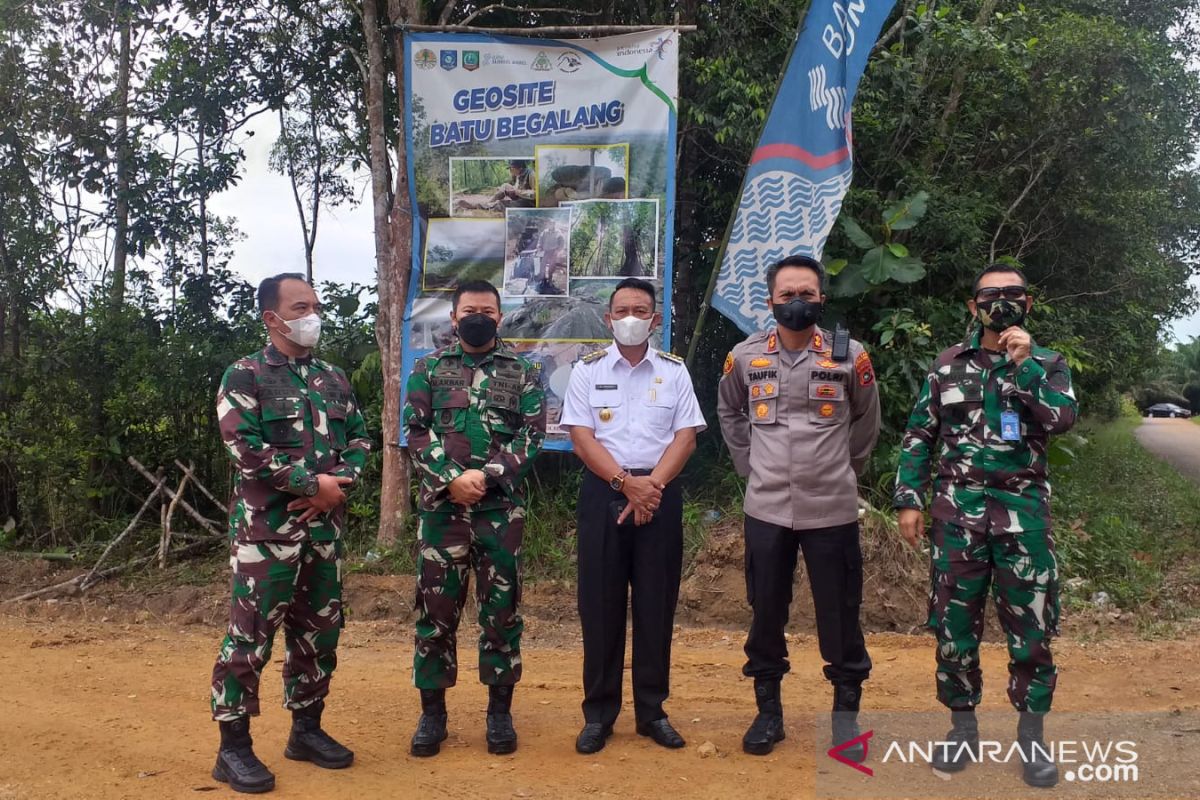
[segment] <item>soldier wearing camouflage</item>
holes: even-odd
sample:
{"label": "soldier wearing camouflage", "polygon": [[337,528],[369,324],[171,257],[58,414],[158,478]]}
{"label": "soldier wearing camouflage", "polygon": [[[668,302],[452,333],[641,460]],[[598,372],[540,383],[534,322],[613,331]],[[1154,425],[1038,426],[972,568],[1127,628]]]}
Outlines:
{"label": "soldier wearing camouflage", "polygon": [[[265,280],[259,295],[273,343],[227,368],[216,397],[219,431],[236,467],[229,520],[233,577],[229,624],[212,673],[211,706],[213,719],[232,729],[243,730],[245,718],[260,713],[259,685],[262,668],[269,662],[276,632],[283,626],[287,648],[283,668],[283,701],[304,727],[319,717],[336,663],[336,648],[343,623],[341,568],[345,511],[343,491],[359,478],[370,448],[365,423],[345,372],[309,353],[319,329],[316,296],[301,275],[285,275]],[[236,757],[238,737],[232,736],[214,773],[240,791],[262,790],[270,772],[243,771]],[[300,740],[289,745],[291,755],[326,766],[347,766],[353,754],[341,747],[335,754],[321,738],[322,752],[310,752]]]}
{"label": "soldier wearing camouflage", "polygon": [[[416,360],[407,384],[403,418],[409,450],[420,477],[419,502],[420,559],[416,603],[420,615],[416,624],[413,683],[422,693],[442,691],[458,682],[457,632],[468,589],[470,572],[474,570],[479,611],[479,678],[484,685],[511,688],[521,677],[520,557],[525,515],[524,481],[542,447],[547,421],[539,369],[494,335],[500,307],[497,294],[488,340],[493,344],[483,352],[465,350],[462,337],[474,334],[460,330],[460,340]],[[455,297],[456,309],[464,312],[458,326],[473,325],[480,316],[471,304],[478,298],[491,298],[495,289],[484,281],[461,285]],[[468,503],[456,501],[451,485],[472,473],[481,473],[482,491]]]}
{"label": "soldier wearing camouflage", "polygon": [[[979,656],[986,598],[990,589],[1009,650],[1008,699],[1027,721],[1050,710],[1057,675],[1049,645],[1059,629],[1059,577],[1051,525],[1047,456],[1049,436],[1070,430],[1078,411],[1069,367],[1061,354],[1037,345],[1020,326],[1029,305],[1021,272],[999,265],[982,272],[973,309],[979,320],[965,340],[936,357],[911,415],[903,441],[894,498],[906,537],[915,542],[920,515],[902,510],[928,511],[933,520],[928,532],[931,559],[928,624],[938,639],[936,680],[938,700],[956,712],[971,712],[981,702],[983,685]],[[960,762],[934,765],[949,772],[963,767]],[[1042,779],[1048,780],[1054,765],[1045,764]],[[932,503],[926,500],[932,483]]]}

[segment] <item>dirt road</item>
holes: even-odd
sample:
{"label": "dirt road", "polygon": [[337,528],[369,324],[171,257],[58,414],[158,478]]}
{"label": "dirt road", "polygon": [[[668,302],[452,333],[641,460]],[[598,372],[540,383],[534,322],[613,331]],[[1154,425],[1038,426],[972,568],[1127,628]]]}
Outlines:
{"label": "dirt road", "polygon": [[[821,681],[815,641],[806,635],[793,637],[793,672],[784,684],[789,737],[769,758],[742,755],[739,740],[752,714],[751,686],[740,675],[742,637],[737,631],[683,630],[677,635],[670,713],[690,744],[684,751],[666,752],[633,733],[632,713],[627,708],[607,749],[592,758],[576,755],[572,744],[579,725],[580,654],[577,629],[571,623],[532,625],[526,644],[526,674],[514,705],[521,750],[512,757],[489,757],[483,741],[484,690],[471,679],[449,694],[452,735],[439,758],[412,759],[405,750],[419,710],[409,677],[411,647],[407,627],[394,621],[349,623],[326,717],[328,728],[356,750],[358,759],[350,771],[328,772],[281,757],[289,719],[273,703],[255,723],[256,749],[278,774],[278,798],[719,798],[790,799],[814,796],[818,770],[858,775],[820,753],[811,726],[815,714],[828,708],[829,690]],[[0,671],[5,677],[0,800],[67,798],[181,798],[211,791],[221,798],[234,795],[210,778],[217,731],[206,715],[207,683],[219,631],[210,625],[155,621],[133,624],[33,616],[0,618]],[[1200,661],[1200,641],[1059,642],[1060,686],[1055,712],[1093,710],[1154,712],[1155,719],[1189,718],[1200,709],[1200,671],[1187,667]],[[921,711],[933,708],[933,656],[929,638],[879,633],[868,640],[876,666],[864,703],[875,710]],[[1014,765],[982,765],[956,786],[973,797],[1042,797],[1021,785]],[[996,711],[995,737],[1009,739],[1013,720],[1004,700],[1005,653],[998,645],[986,645],[983,659],[988,685],[985,707]],[[1200,754],[1200,727],[1181,732],[1167,751],[1189,771]],[[1148,796],[1200,795],[1194,774],[1188,791],[1168,791],[1147,779],[1142,787]],[[279,651],[265,678],[264,697],[278,697]],[[1060,786],[1053,796],[1103,797],[1077,784]],[[709,740],[718,754],[704,758],[697,748]]]}
{"label": "dirt road", "polygon": [[1136,435],[1140,443],[1148,450],[1171,464],[1182,474],[1200,483],[1200,426],[1190,420],[1162,418],[1147,418],[1136,430]]}

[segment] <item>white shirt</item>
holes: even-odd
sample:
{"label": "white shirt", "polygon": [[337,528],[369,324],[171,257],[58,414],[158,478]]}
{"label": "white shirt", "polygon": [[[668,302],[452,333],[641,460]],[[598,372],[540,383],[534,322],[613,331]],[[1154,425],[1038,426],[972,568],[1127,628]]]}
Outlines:
{"label": "white shirt", "polygon": [[598,441],[624,469],[653,469],[680,429],[695,428],[698,434],[707,427],[699,406],[687,368],[682,362],[651,347],[644,358],[635,366],[621,355],[614,342],[603,351],[603,357],[591,356],[579,361],[573,367],[562,409],[560,425],[565,428],[576,426],[592,429]]}

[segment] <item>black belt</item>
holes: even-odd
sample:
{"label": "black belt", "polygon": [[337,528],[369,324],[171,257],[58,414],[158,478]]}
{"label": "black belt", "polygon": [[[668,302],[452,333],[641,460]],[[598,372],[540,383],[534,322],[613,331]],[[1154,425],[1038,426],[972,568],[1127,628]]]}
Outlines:
{"label": "black belt", "polygon": [[632,476],[639,477],[648,476],[652,474],[652,469],[632,469],[628,470],[628,474]]}

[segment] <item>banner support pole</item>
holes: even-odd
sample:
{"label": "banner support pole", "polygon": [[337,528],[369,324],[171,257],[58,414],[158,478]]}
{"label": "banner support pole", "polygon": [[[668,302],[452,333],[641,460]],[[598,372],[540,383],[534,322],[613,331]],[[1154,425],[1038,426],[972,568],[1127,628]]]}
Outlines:
{"label": "banner support pole", "polygon": [[[705,295],[689,345],[685,361],[688,371],[692,370],[701,332],[707,316],[720,272],[720,268],[727,248],[733,225],[736,220],[739,208],[736,202],[731,211],[709,280]],[[778,97],[780,86],[803,30],[812,0],[807,0],[803,10],[777,82],[777,86],[767,113],[755,139],[756,147],[762,135]],[[744,192],[746,181],[745,172],[737,196],[739,204]]]}

